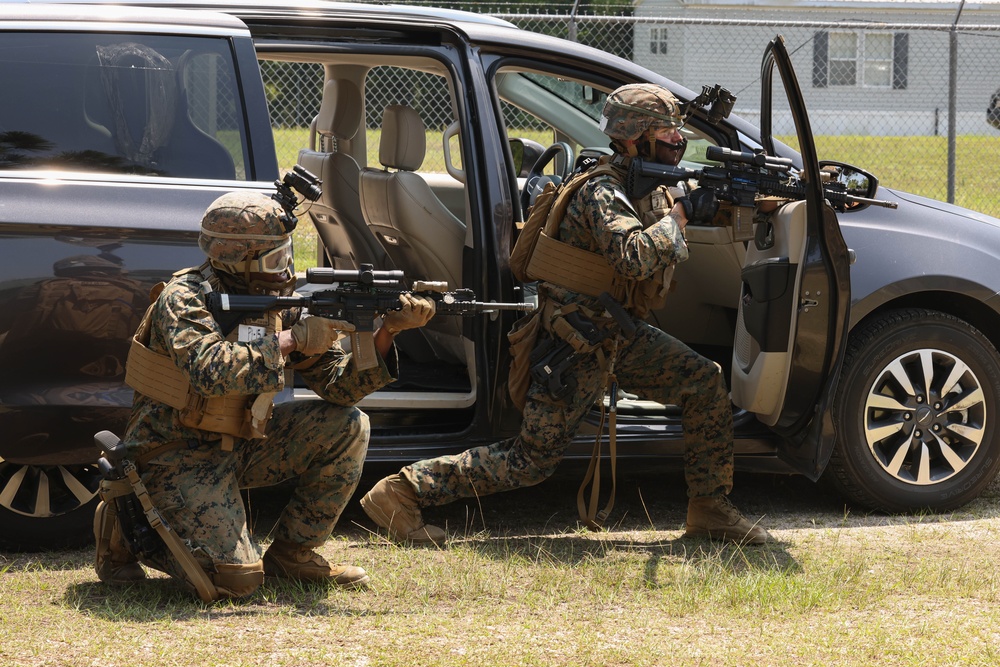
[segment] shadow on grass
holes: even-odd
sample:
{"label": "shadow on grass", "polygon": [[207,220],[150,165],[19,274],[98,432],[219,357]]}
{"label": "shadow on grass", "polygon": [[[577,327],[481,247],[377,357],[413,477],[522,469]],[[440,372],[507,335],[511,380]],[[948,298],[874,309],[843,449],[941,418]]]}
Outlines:
{"label": "shadow on grass", "polygon": [[467,547],[488,558],[499,560],[521,559],[530,562],[543,562],[573,566],[618,558],[623,554],[646,556],[643,577],[648,586],[657,587],[660,567],[682,564],[720,568],[734,575],[742,575],[755,572],[776,572],[791,574],[802,572],[802,567],[789,551],[784,543],[777,541],[762,545],[740,545],[697,538],[684,538],[662,539],[648,542],[634,539],[611,539],[568,534],[560,536],[531,536],[473,537],[454,541],[453,544]]}
{"label": "shadow on grass", "polygon": [[78,583],[68,587],[62,601],[68,607],[107,621],[140,623],[210,617],[231,617],[282,614],[293,614],[305,616],[346,616],[355,617],[366,613],[350,606],[338,597],[330,597],[331,590],[337,587],[332,584],[303,582],[269,578],[253,595],[235,600],[222,600],[212,603],[202,603],[193,591],[180,582],[166,577],[155,577],[131,584],[114,585],[97,582]]}

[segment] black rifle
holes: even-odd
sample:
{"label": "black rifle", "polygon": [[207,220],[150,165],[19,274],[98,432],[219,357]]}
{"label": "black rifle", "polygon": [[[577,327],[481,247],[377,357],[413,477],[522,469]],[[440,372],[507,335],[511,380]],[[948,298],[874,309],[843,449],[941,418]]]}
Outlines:
{"label": "black rifle", "polygon": [[405,288],[403,271],[375,271],[371,265],[362,264],[359,270],[340,270],[325,268],[307,269],[306,278],[308,283],[334,285],[333,289],[318,291],[302,296],[258,296],[209,293],[206,298],[207,307],[225,333],[231,331],[247,314],[304,307],[312,315],[349,322],[356,330],[350,333],[354,361],[358,369],[372,368],[378,363],[374,345],[374,320],[389,311],[401,309],[400,294],[407,293],[432,298],[436,303],[436,314],[468,316],[506,311],[531,311],[535,306],[525,303],[477,302],[475,293],[467,288],[447,292],[447,283],[415,281],[410,289]]}
{"label": "black rifle", "polygon": [[[711,188],[719,200],[732,203],[732,216],[735,240],[747,240],[753,237],[753,222],[755,202],[758,196],[770,196],[794,200],[805,199],[805,187],[797,177],[790,173],[792,163],[791,159],[773,157],[758,153],[734,151],[726,147],[710,146],[706,152],[707,159],[721,162],[722,166],[709,166],[696,170],[662,164],[634,158],[629,167],[626,186],[629,198],[639,199],[661,184],[673,185],[679,182],[693,180],[701,187]],[[838,182],[824,183],[824,195],[834,208],[841,211],[851,204],[867,204],[897,209],[897,203],[848,194],[845,184]]]}

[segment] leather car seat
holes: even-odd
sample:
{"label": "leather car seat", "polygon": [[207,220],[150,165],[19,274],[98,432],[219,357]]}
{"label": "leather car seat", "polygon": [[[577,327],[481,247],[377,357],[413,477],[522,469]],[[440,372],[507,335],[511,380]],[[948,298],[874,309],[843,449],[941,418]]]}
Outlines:
{"label": "leather car seat", "polygon": [[369,229],[362,213],[359,189],[359,166],[352,156],[342,150],[344,142],[351,142],[357,134],[362,121],[363,105],[361,92],[352,81],[331,79],[325,83],[319,112],[311,124],[309,148],[300,150],[297,163],[322,180],[323,193],[320,199],[309,206],[308,210],[334,268],[354,269],[361,263],[370,263],[380,270],[394,267],[380,244]]}
{"label": "leather car seat", "polygon": [[[421,176],[415,172],[423,164],[426,148],[425,126],[418,113],[408,106],[390,105],[384,110],[379,155],[383,169],[366,168],[361,171],[360,184],[362,210],[369,227],[397,267],[405,271],[408,279],[447,281],[451,290],[462,287],[462,258],[467,226],[444,206]],[[441,335],[431,343],[439,354],[458,360],[464,360],[464,353],[457,337],[461,335],[461,318],[436,318],[425,328],[429,336]]]}

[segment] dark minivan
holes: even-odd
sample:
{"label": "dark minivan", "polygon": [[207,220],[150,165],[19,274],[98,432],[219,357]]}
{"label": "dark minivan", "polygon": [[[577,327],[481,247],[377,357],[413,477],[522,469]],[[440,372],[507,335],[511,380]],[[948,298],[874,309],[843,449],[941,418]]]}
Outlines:
{"label": "dark minivan", "polygon": [[[566,178],[579,156],[608,149],[598,123],[606,95],[621,84],[649,80],[668,86],[685,102],[695,93],[633,63],[598,50],[522,30],[488,16],[419,7],[249,1],[237,3],[169,2],[170,8],[0,4],[0,72],[8,92],[0,112],[0,544],[37,548],[87,539],[97,480],[92,435],[101,429],[122,430],[132,395],[122,383],[127,341],[154,283],[201,259],[194,240],[202,210],[221,190],[268,188],[278,172],[258,60],[273,66],[309,64],[323,103],[300,149],[297,162],[323,179],[324,196],[300,216],[317,229],[322,264],[342,269],[366,264],[473,290],[482,301],[530,301],[532,285],[514,281],[507,259],[537,180]],[[780,37],[764,46],[761,128],[732,116],[717,123],[701,110],[686,124],[688,169],[719,165],[706,157],[715,146],[788,158],[800,196],[757,220],[749,238],[729,225],[688,225],[691,259],[677,268],[677,288],[650,321],[724,365],[734,401],[737,464],[741,469],[827,476],[850,501],[883,511],[944,510],[971,501],[995,476],[1000,465],[997,404],[1000,399],[1000,220],[884,187],[862,169],[820,162],[789,55]],[[373,426],[369,459],[402,462],[454,451],[516,433],[521,419],[506,393],[507,333],[516,314],[435,320],[433,327],[402,340],[400,380],[361,402]],[[617,439],[622,457],[676,457],[684,450],[678,410],[640,399],[619,401]],[[837,211],[827,203],[821,175],[832,172],[856,190],[900,205],[896,210],[860,205]],[[796,150],[772,139],[770,118],[779,111],[793,118]],[[597,404],[571,453],[587,455],[602,414]],[[417,156],[391,138],[423,131],[428,148]],[[301,387],[280,400],[318,400]]]}

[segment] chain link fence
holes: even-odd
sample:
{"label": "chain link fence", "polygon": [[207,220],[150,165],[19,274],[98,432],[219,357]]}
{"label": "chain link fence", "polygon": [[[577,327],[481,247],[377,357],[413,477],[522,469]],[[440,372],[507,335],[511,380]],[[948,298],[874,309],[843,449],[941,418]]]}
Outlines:
{"label": "chain link fence", "polygon": [[[601,16],[492,12],[523,29],[567,38],[622,56],[698,91],[702,85],[720,84],[738,96],[735,113],[755,124],[759,121],[760,64],[764,46],[778,34],[782,35],[796,70],[821,159],[842,160],[870,170],[887,186],[954,203],[992,215],[1000,215],[1000,200],[992,192],[1000,174],[995,156],[1000,150],[1000,25],[952,23],[917,23],[824,22],[793,20],[737,20],[707,17]],[[293,164],[298,149],[308,144],[308,125],[318,111],[323,72],[320,65],[264,62],[264,72],[282,168]],[[443,79],[425,73],[395,68],[377,68],[368,82],[368,108],[369,154],[376,154],[381,110],[386,104],[403,103],[417,107],[430,130],[440,132],[452,119],[451,109],[433,106],[436,99],[446,99]],[[775,110],[773,133],[795,145],[789,115]],[[424,169],[443,171],[443,166],[428,164]]]}

